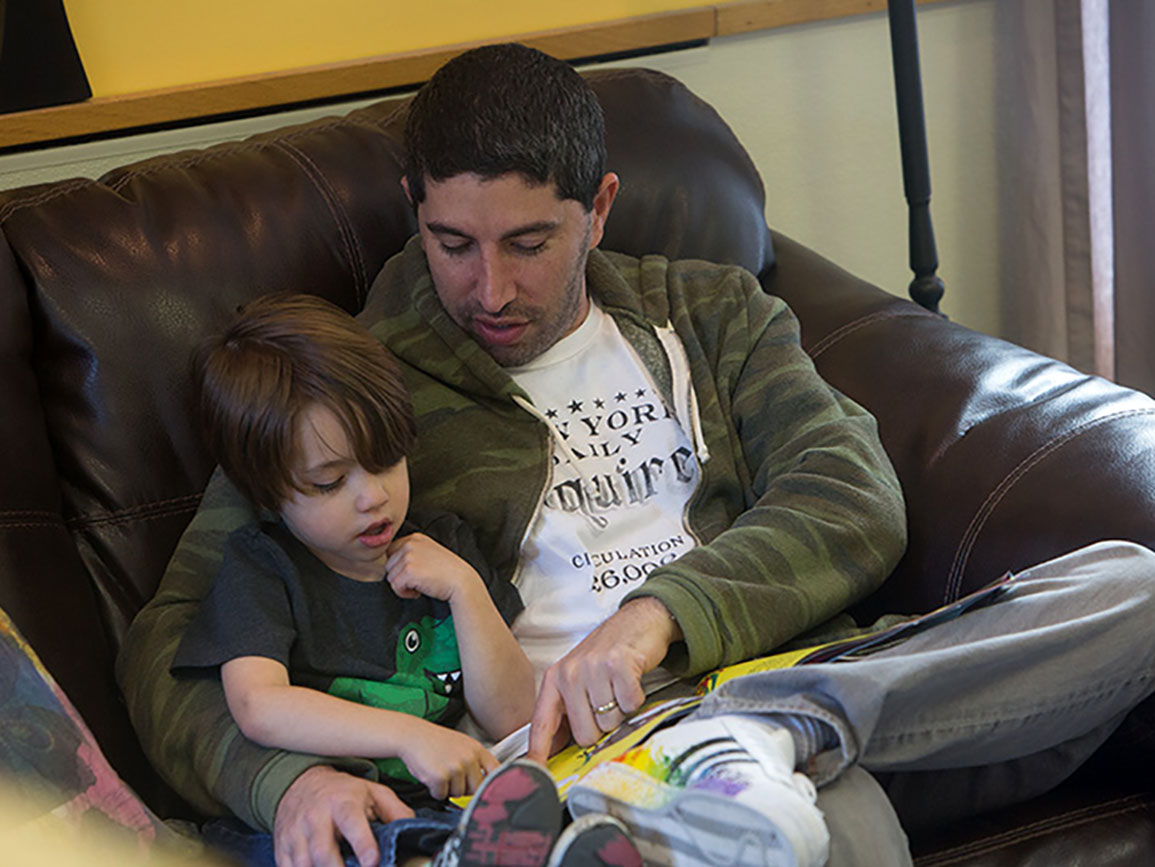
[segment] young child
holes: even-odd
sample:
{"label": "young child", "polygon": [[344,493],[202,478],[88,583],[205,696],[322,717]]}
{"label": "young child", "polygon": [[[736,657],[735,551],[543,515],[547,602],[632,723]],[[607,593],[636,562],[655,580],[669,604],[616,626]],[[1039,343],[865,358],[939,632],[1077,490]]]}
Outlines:
{"label": "young child", "polygon": [[452,728],[466,709],[494,741],[528,722],[534,701],[533,672],[507,625],[521,606],[511,585],[495,582],[466,526],[452,514],[410,514],[407,457],[417,437],[410,400],[393,357],[350,314],[314,296],[274,296],[253,301],[221,335],[204,342],[194,359],[204,433],[219,465],[262,517],[231,535],[212,588],[172,662],[174,674],[219,672],[233,717],[247,738],[266,746],[328,756],[362,756],[377,760],[382,779],[412,807],[474,792],[498,762],[477,740]]}
{"label": "young child", "polygon": [[244,735],[262,745],[329,756],[357,756],[376,759],[382,774],[404,799],[420,803],[423,787],[436,800],[472,793],[497,762],[478,741],[452,728],[467,708],[487,735],[497,740],[529,720],[534,702],[531,668],[507,626],[520,604],[511,586],[495,583],[464,524],[451,514],[410,514],[406,457],[416,440],[412,406],[395,362],[384,347],[343,310],[313,295],[268,296],[248,305],[225,332],[202,345],[195,358],[202,418],[209,445],[227,476],[262,514],[261,520],[231,534],[214,586],[176,654],[173,670],[218,667],[230,710]]}
{"label": "young child", "polygon": [[[343,310],[313,295],[281,295],[250,302],[222,334],[205,342],[193,358],[203,427],[214,458],[261,517],[229,535],[219,573],[171,663],[177,676],[219,672],[231,714],[246,737],[265,746],[325,756],[374,758],[383,780],[412,807],[425,807],[451,796],[474,795],[465,814],[430,824],[430,813],[409,821],[425,843],[438,839],[431,829],[455,829],[435,863],[591,864],[585,852],[615,847],[634,852],[619,822],[605,818],[567,830],[557,847],[561,812],[552,778],[537,764],[520,759],[491,774],[498,762],[477,740],[452,728],[466,710],[494,741],[527,723],[534,707],[533,669],[507,626],[523,606],[513,586],[496,580],[461,519],[447,513],[410,513],[406,457],[415,443],[412,405],[395,361],[380,342]],[[252,864],[271,861],[271,840],[255,843],[226,829],[213,837]],[[381,848],[395,853],[401,830],[379,830]]]}

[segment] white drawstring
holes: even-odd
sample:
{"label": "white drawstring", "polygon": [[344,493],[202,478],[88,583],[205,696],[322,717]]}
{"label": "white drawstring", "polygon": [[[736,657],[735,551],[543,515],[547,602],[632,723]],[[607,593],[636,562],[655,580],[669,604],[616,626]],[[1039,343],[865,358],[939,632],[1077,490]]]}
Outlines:
{"label": "white drawstring", "polygon": [[689,432],[694,450],[700,465],[709,461],[709,452],[703,433],[697,396],[689,372],[689,361],[682,343],[670,325],[654,329],[669,362],[672,378],[671,386],[675,405],[674,410],[683,429]]}
{"label": "white drawstring", "polygon": [[[594,481],[583,471],[576,454],[566,441],[562,434],[547,416],[538,410],[531,402],[520,395],[514,393],[513,400],[520,406],[540,421],[545,424],[555,442],[567,458],[582,482],[585,491],[593,492],[595,486]],[[591,513],[585,505],[585,497],[583,494],[581,513],[599,530],[609,527],[607,519],[603,516]]]}

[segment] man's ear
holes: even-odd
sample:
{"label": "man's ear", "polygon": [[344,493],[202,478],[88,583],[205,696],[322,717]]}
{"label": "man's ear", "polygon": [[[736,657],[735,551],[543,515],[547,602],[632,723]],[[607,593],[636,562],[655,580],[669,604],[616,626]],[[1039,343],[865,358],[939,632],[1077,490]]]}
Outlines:
{"label": "man's ear", "polygon": [[594,198],[593,205],[591,210],[592,218],[590,241],[590,249],[596,247],[600,242],[604,234],[604,227],[614,200],[619,189],[620,181],[616,173],[608,172],[603,177]]}

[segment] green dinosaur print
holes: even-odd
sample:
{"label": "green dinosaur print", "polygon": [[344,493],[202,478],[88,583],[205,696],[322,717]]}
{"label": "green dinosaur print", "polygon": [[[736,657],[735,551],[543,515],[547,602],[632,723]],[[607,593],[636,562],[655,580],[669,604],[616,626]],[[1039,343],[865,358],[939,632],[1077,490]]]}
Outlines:
{"label": "green dinosaur print", "polygon": [[[366,705],[410,714],[436,722],[444,715],[460,686],[461,668],[459,652],[452,619],[448,617],[438,620],[427,614],[419,620],[407,624],[399,630],[395,658],[395,672],[386,682],[348,677],[335,678],[328,689],[331,695]],[[387,758],[375,761],[382,775],[391,778],[416,782],[399,758]]]}

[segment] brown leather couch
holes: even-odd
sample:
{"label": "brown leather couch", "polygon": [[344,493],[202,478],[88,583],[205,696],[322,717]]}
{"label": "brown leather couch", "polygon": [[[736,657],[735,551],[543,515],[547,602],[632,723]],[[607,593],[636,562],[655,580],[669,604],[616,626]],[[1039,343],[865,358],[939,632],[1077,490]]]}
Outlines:
{"label": "brown leather couch", "polygon": [[[185,810],[151,771],[133,735],[113,678],[113,659],[129,620],[153,591],[212,467],[190,421],[186,359],[191,346],[245,300],[273,290],[309,290],[358,311],[377,270],[415,229],[399,182],[399,112],[396,103],[381,103],[351,115],[130,165],[94,181],[77,179],[0,193],[0,601],[85,716],[116,768],[164,816]],[[741,263],[791,304],[801,319],[805,344],[827,379],[875,412],[909,501],[910,549],[883,590],[862,606],[863,617],[885,610],[912,612],[936,606],[997,576],[1103,538],[1123,538],[1155,546],[1155,401],[1009,344],[968,330],[869,285],[766,226],[762,183],[744,150],[716,114],[675,81],[657,73],[617,71],[590,75],[607,109],[611,166],[624,181],[602,245],[608,249]],[[1075,777],[1043,797],[975,819],[908,824],[919,864],[1155,864],[1155,809],[1142,709]]]}

